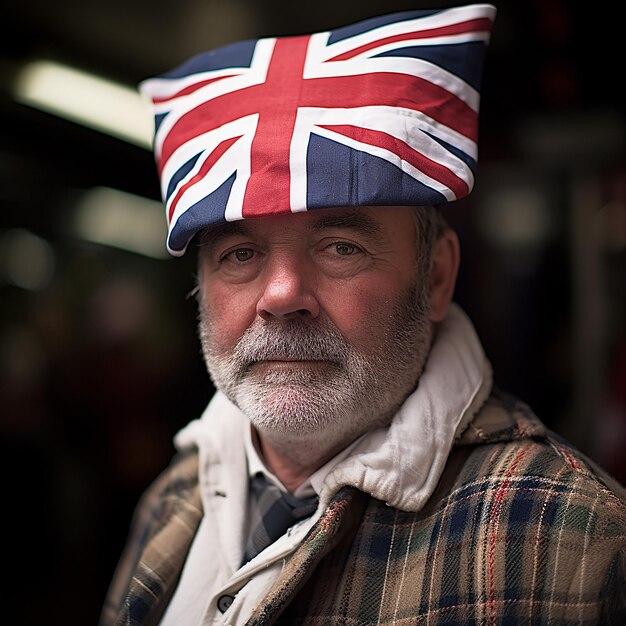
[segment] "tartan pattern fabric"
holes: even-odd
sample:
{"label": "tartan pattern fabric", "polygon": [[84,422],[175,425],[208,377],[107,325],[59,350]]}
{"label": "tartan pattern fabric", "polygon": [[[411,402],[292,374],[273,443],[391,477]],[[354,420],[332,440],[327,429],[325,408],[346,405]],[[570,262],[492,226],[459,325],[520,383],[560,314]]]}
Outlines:
{"label": "tartan pattern fabric", "polygon": [[126,551],[116,570],[101,613],[100,624],[133,625],[148,625],[157,624],[171,597],[202,515],[202,507],[198,483],[198,459],[196,454],[178,454],[172,462],[171,467],[156,480],[140,501],[132,525],[133,531],[129,538]]}
{"label": "tartan pattern fabric", "polygon": [[[489,400],[455,446],[435,493],[420,512],[403,512],[347,486],[339,491],[288,562],[269,593],[248,622],[248,626],[303,624],[313,626],[327,625],[500,624],[626,624],[626,490],[595,464],[545,428],[523,404],[498,394]],[[155,622],[104,620],[102,624],[142,624]],[[122,607],[135,598],[117,598]],[[162,599],[153,602],[162,607]]]}
{"label": "tartan pattern fabric", "polygon": [[[257,619],[254,624],[414,624],[626,624],[623,531],[595,538],[597,519],[596,510],[603,497],[596,493],[580,493],[565,499],[561,480],[517,480],[514,486],[508,484],[507,473],[463,487],[436,515],[425,519],[371,502],[351,542],[331,548],[315,570],[316,585],[306,585],[292,599],[279,619]],[[502,461],[509,470],[532,454],[533,444],[516,446]],[[283,598],[277,597],[275,605],[264,606],[260,614],[275,617]],[[290,565],[283,575],[287,579],[292,572]],[[484,525],[470,523],[479,519]]]}
{"label": "tartan pattern fabric", "polygon": [[316,510],[319,499],[317,495],[303,498],[298,498],[288,492],[284,492],[271,482],[262,473],[258,473],[250,479],[250,488],[253,502],[251,513],[250,532],[242,565],[247,562],[279,538],[292,526],[298,521],[310,516]]}
{"label": "tartan pattern fabric", "polygon": [[[520,428],[509,430],[508,442],[502,430],[494,433],[505,440],[471,449],[455,448],[443,481],[452,480],[447,496],[418,513],[399,511],[371,498],[362,518],[349,535],[338,541],[311,536],[290,562],[251,624],[315,625],[330,624],[626,624],[626,500],[624,489],[606,476],[599,481],[593,465],[557,438],[544,442],[521,436],[536,429],[527,408],[504,399],[499,409],[518,411]],[[314,582],[305,583],[306,562],[297,560],[312,549],[322,555],[315,568]],[[356,498],[353,488],[335,498],[349,502]],[[474,431],[485,437],[480,423],[473,423]],[[463,464],[463,472],[454,478],[455,465]]]}

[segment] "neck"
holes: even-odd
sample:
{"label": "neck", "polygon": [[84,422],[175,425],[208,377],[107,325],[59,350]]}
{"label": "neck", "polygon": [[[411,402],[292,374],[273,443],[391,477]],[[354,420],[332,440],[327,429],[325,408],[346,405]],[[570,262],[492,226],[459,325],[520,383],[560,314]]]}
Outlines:
{"label": "neck", "polygon": [[292,493],[316,471],[351,442],[330,447],[300,441],[277,441],[253,428],[253,436],[256,442],[258,452],[268,468],[280,481]]}

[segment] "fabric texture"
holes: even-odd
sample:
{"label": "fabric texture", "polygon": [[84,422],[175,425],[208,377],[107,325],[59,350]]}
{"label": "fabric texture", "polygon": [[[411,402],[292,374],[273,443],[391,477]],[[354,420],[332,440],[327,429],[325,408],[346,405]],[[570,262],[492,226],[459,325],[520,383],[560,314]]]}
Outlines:
{"label": "fabric texture", "polygon": [[298,498],[288,492],[283,491],[273,484],[262,473],[258,473],[250,480],[250,488],[254,504],[252,508],[251,523],[251,532],[246,547],[243,563],[247,562],[280,537],[296,522],[310,516],[316,510],[319,499],[317,495],[302,498]]}
{"label": "fabric texture", "polygon": [[452,8],[403,12],[380,16],[329,31],[294,37],[281,37],[239,42],[195,56],[177,68],[141,83],[140,91],[153,102],[156,127],[154,149],[168,225],[167,249],[173,256],[183,255],[191,237],[204,227],[247,218],[320,208],[350,206],[441,205],[467,196],[473,187],[477,158],[478,121],[482,68],[496,9],[487,3]]}
{"label": "fabric texture", "polygon": [[170,469],[159,478],[144,495],[137,508],[125,556],[120,562],[110,588],[109,598],[117,598],[113,607],[108,599],[103,609],[102,623],[156,625],[174,590],[171,582],[177,579],[202,516],[202,507],[198,484],[198,456],[190,452],[176,456]]}
{"label": "fabric texture", "polygon": [[[402,511],[347,485],[336,492],[300,547],[286,563],[282,573],[248,624],[399,624],[626,624],[626,493],[624,488],[578,451],[546,429],[525,404],[496,391],[457,440],[434,493],[419,512]],[[171,545],[158,537],[180,533],[178,512],[187,510],[198,497],[195,453],[176,460],[143,499],[132,551],[127,553],[104,609],[101,624],[156,624],[179,574],[170,564],[182,562],[193,525],[185,529],[185,538],[175,544],[181,555],[173,559]],[[150,593],[136,591],[138,579]]]}

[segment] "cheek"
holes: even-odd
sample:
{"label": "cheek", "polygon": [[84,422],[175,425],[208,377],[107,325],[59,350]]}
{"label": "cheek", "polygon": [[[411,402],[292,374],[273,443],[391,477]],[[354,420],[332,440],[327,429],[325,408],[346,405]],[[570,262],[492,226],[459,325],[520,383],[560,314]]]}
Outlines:
{"label": "cheek", "polygon": [[252,298],[246,297],[245,289],[221,288],[208,284],[204,290],[201,304],[203,312],[209,324],[212,343],[220,353],[229,352],[249,326],[253,323],[256,312],[256,303]]}
{"label": "cheek", "polygon": [[333,297],[327,299],[326,311],[331,320],[347,340],[357,349],[367,352],[372,352],[378,349],[384,344],[389,332],[389,328],[394,319],[393,312],[398,296],[382,289],[378,285],[375,289],[368,285],[354,285],[334,291]]}

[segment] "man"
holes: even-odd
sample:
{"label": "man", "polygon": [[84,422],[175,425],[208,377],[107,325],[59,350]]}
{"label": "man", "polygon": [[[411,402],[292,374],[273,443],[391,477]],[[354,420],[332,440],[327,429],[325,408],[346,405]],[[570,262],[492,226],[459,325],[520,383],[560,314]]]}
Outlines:
{"label": "man", "polygon": [[626,623],[626,496],[623,488],[577,451],[547,430],[526,405],[492,388],[491,369],[469,320],[452,301],[459,262],[459,241],[435,207],[468,194],[473,184],[480,70],[495,11],[490,4],[394,14],[312,36],[242,42],[195,58],[167,75],[145,82],[142,89],[153,98],[157,123],[155,149],[169,222],[168,249],[182,255],[192,240],[198,249],[199,333],[208,370],[218,390],[204,414],[176,435],[177,457],[145,495],[103,611],[102,624],[328,624]]}

